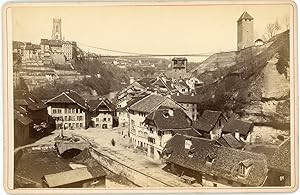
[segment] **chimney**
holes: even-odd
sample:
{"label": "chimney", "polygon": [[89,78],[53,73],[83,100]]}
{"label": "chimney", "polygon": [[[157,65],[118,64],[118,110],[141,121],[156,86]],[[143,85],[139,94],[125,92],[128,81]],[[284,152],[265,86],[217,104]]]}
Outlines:
{"label": "chimney", "polygon": [[169,116],[174,116],[174,112],[173,108],[171,108],[168,110]]}
{"label": "chimney", "polygon": [[190,139],[186,138],[185,143],[185,149],[190,149],[192,145],[191,138]]}
{"label": "chimney", "polygon": [[130,83],[131,84],[135,81],[134,77],[129,77]]}
{"label": "chimney", "polygon": [[236,130],[234,135],[237,140],[240,140],[240,134],[238,130]]}
{"label": "chimney", "polygon": [[194,93],[194,90],[191,94],[191,96],[192,96],[196,95]]}
{"label": "chimney", "polygon": [[178,97],[180,94],[179,92],[176,93]]}

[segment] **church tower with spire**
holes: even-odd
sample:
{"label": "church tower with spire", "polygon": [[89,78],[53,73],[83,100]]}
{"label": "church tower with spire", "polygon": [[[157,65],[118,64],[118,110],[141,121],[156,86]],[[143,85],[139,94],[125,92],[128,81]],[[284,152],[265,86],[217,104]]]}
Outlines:
{"label": "church tower with spire", "polygon": [[237,22],[237,49],[240,50],[245,48],[250,47],[254,45],[254,32],[253,25],[254,19],[249,13],[245,11],[240,17]]}
{"label": "church tower with spire", "polygon": [[54,18],[53,21],[52,35],[51,38],[53,40],[62,40],[62,26],[61,19],[59,18]]}

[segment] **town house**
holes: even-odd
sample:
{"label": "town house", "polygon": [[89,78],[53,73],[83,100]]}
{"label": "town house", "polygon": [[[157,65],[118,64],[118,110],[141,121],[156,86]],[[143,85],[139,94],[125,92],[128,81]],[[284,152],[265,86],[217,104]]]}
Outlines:
{"label": "town house", "polygon": [[90,111],[90,115],[91,119],[90,124],[91,127],[98,127],[102,129],[106,129],[114,127],[113,126],[113,116],[114,118],[115,109],[113,105],[107,98],[103,97],[100,97],[96,100],[91,100],[89,101]]}
{"label": "town house", "polygon": [[131,142],[136,146],[142,147],[143,149],[147,150],[148,146],[148,131],[144,123],[146,116],[155,110],[162,106],[173,108],[181,108],[183,109],[179,104],[170,98],[166,96],[158,95],[151,94],[151,95],[146,96],[139,100],[135,102],[128,108],[129,112],[129,133]]}
{"label": "town house", "polygon": [[193,94],[189,95],[184,95],[178,92],[177,93],[171,96],[171,98],[177,102],[183,107],[187,110],[187,113],[190,118],[194,121],[196,121],[198,117],[197,103],[197,99],[198,97]]}
{"label": "town house", "polygon": [[237,149],[216,145],[215,141],[196,137],[192,137],[177,134],[168,141],[163,152],[167,163],[167,169],[171,172],[181,177],[191,184],[196,182],[206,187],[252,187],[263,186],[266,180],[268,173],[267,161],[265,155],[259,154]]}
{"label": "town house", "polygon": [[155,110],[148,115],[147,116],[144,122],[148,130],[148,143],[147,154],[152,158],[156,159],[160,159],[164,147],[169,139],[177,133],[192,136],[199,137],[202,135],[192,128],[191,127],[192,122],[190,118],[186,114],[182,109],[176,108],[175,109],[166,107],[160,107],[159,109]]}
{"label": "town house", "polygon": [[82,98],[80,96],[78,93],[72,90],[67,90],[54,97],[46,102],[48,106],[48,114],[52,116],[55,119],[56,123],[56,128],[75,129],[88,128],[88,114],[89,106],[86,101]]}
{"label": "town house", "polygon": [[250,143],[252,142],[252,137],[253,127],[254,127],[253,123],[243,121],[238,119],[232,118],[230,118],[228,122],[229,123],[226,123],[222,129],[222,135],[227,134],[231,134],[238,140],[243,142]]}
{"label": "town house", "polygon": [[222,129],[227,121],[226,117],[219,111],[205,110],[201,116],[195,121],[193,123],[193,128],[194,128],[200,133],[201,133],[204,138],[215,140],[221,137],[221,135]]}

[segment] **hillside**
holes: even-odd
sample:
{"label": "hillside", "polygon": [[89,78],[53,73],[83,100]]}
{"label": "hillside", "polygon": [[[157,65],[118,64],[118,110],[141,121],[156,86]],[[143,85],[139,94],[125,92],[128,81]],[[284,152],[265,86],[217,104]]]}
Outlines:
{"label": "hillside", "polygon": [[[90,96],[104,95],[120,90],[124,86],[128,85],[129,81],[129,77],[141,78],[146,77],[152,77],[156,74],[158,69],[154,67],[134,66],[126,66],[124,69],[110,63],[106,63],[106,61],[100,58],[94,59],[85,58],[73,61],[71,65],[67,66],[62,70],[57,69],[60,67],[49,67],[48,69],[56,73],[61,71],[62,74],[50,81],[47,78],[45,70],[46,67],[43,67],[43,72],[42,74],[39,70],[38,75],[31,75],[27,70],[22,77],[29,89],[37,96],[42,99],[48,99],[67,89],[72,89],[87,97]],[[73,75],[66,75],[69,71]]]}
{"label": "hillside", "polygon": [[290,122],[289,109],[290,103],[289,70],[289,30],[274,37],[263,46],[253,47],[238,51],[218,53],[211,56],[197,67],[191,71],[193,75],[204,82],[204,86],[197,89],[197,94],[205,94],[200,96],[199,102],[200,106],[203,110],[207,108],[222,110],[226,112],[229,116],[233,113],[237,113],[242,118],[252,121],[257,125],[263,125],[281,129],[288,129]]}

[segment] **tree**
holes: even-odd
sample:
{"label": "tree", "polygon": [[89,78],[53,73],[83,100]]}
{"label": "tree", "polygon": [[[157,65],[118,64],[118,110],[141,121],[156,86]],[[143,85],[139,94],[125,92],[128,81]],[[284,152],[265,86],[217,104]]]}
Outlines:
{"label": "tree", "polygon": [[280,24],[279,23],[277,19],[274,23],[269,23],[266,28],[267,34],[267,35],[269,39],[276,35],[281,28]]}
{"label": "tree", "polygon": [[289,15],[286,15],[282,17],[281,22],[282,20],[282,25],[284,26],[285,30],[289,30],[290,28],[290,20]]}

